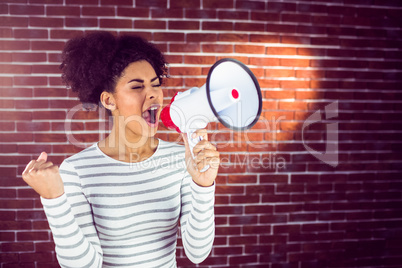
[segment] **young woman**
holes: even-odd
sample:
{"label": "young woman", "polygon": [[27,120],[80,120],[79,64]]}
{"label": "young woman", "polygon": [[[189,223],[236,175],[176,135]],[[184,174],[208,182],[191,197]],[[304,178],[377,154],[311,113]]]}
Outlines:
{"label": "young woman", "polygon": [[[186,142],[184,147],[155,138],[163,100],[162,81],[166,73],[166,63],[160,51],[142,38],[128,35],[117,37],[107,32],[98,32],[70,40],[64,49],[62,65],[63,79],[78,95],[82,102],[101,103],[110,113],[113,118],[113,125],[110,135],[105,139],[66,159],[59,168],[47,160],[47,153],[42,153],[37,160],[31,160],[21,176],[40,196],[55,242],[58,261],[62,267],[176,267],[176,249],[178,226],[180,220],[181,236],[186,255],[194,264],[203,261],[211,251],[214,238],[214,202],[215,184],[219,163],[219,153],[209,141],[205,129],[193,134],[204,138],[193,149],[196,158],[192,157]],[[205,172],[198,172],[206,165],[211,167]]]}

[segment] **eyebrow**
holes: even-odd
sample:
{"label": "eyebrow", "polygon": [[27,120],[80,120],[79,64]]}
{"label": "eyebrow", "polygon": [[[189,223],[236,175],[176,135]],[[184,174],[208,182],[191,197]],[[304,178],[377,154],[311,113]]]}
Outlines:
{"label": "eyebrow", "polygon": [[[128,82],[129,83],[135,82],[144,83],[144,80],[140,79],[133,79]],[[159,78],[160,77],[155,77],[151,79],[150,82],[154,82],[155,80]]]}

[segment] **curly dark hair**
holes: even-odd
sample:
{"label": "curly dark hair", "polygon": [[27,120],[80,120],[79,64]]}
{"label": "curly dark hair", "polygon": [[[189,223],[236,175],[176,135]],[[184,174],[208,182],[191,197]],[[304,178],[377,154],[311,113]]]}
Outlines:
{"label": "curly dark hair", "polygon": [[162,53],[152,44],[138,36],[132,35],[127,35],[115,36],[108,32],[103,31],[99,32],[94,32],[84,36],[71,39],[67,43],[62,54],[62,62],[60,66],[63,82],[75,92],[78,92],[78,96],[81,102],[99,104],[101,92],[105,91],[113,93],[118,79],[122,75],[123,71],[130,63],[142,60],[149,62],[154,69],[161,82],[167,73],[167,64]]}

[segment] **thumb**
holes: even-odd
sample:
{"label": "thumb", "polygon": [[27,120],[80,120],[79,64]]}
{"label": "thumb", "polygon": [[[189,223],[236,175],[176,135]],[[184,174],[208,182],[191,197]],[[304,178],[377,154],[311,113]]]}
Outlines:
{"label": "thumb", "polygon": [[183,138],[184,146],[186,149],[187,151],[188,147],[188,144],[187,135],[183,133],[181,133],[181,137]]}
{"label": "thumb", "polygon": [[38,158],[37,161],[44,160],[46,163],[47,159],[47,153],[46,152],[42,152]]}
{"label": "thumb", "polygon": [[184,142],[186,155],[189,154],[191,154],[189,146],[188,141],[187,135],[183,133],[181,133],[182,137]]}

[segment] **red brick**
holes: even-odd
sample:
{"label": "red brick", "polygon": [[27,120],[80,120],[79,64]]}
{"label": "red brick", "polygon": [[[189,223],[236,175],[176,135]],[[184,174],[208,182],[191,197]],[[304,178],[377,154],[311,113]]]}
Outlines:
{"label": "red brick", "polygon": [[258,203],[260,198],[259,197],[258,195],[247,195],[241,196],[233,195],[232,197],[231,195],[230,202],[232,204],[240,204],[238,203],[245,204],[254,203]]}
{"label": "red brick", "polygon": [[31,72],[31,66],[25,65],[7,64],[0,64],[0,73],[19,74],[30,74]]}
{"label": "red brick", "polygon": [[0,61],[3,62],[11,62],[12,60],[12,54],[10,53],[0,53]]}
{"label": "red brick", "polygon": [[0,25],[2,25],[4,27],[27,27],[28,25],[28,18],[21,17],[3,16],[1,17],[0,18]]}
{"label": "red brick", "polygon": [[258,256],[259,255],[247,255],[243,254],[242,256],[234,256],[229,258],[229,264],[232,265],[236,265],[244,263],[246,264],[253,263],[257,262]]}
{"label": "red brick", "polygon": [[9,54],[12,58],[13,59],[9,61],[18,62],[41,62],[46,61],[46,53],[26,53],[20,52],[22,53],[17,52],[19,53],[15,53]]}
{"label": "red brick", "polygon": [[256,176],[248,175],[230,175],[228,178],[228,183],[256,183],[257,179]]}
{"label": "red brick", "polygon": [[115,8],[113,7],[91,7],[83,6],[81,11],[83,16],[95,16],[100,17],[111,16],[115,16]]}
{"label": "red brick", "polygon": [[27,200],[19,199],[21,200],[16,199],[12,199],[6,200],[8,199],[3,199],[3,202],[1,202],[0,207],[0,209],[32,209],[33,207],[33,201],[31,200]]}
{"label": "red brick", "polygon": [[215,31],[215,30],[220,31],[232,31],[233,29],[233,23],[231,22],[219,22],[209,21],[206,21],[202,22],[202,30],[206,31],[210,30]]}
{"label": "red brick", "polygon": [[5,111],[0,114],[0,120],[31,120],[32,118],[32,114],[31,112],[27,112],[19,111],[11,112]]}
{"label": "red brick", "polygon": [[47,27],[50,25],[52,25],[52,27],[63,27],[64,25],[64,19],[62,18],[43,17],[38,17],[32,16],[33,17],[29,17],[29,26],[40,27]]}
{"label": "red brick", "polygon": [[13,243],[2,243],[1,246],[1,251],[4,252],[19,252],[30,251],[34,251],[34,243],[32,242],[17,242]]}
{"label": "red brick", "polygon": [[170,74],[173,75],[182,75],[186,76],[191,75],[200,75],[201,73],[201,69],[198,67],[171,67],[170,70]]}
{"label": "red brick", "polygon": [[47,100],[16,100],[15,103],[16,108],[19,109],[35,109],[48,108],[49,106],[49,104]]}
{"label": "red brick", "polygon": [[235,52],[238,53],[242,53],[259,54],[264,54],[265,52],[265,48],[264,46],[248,45],[235,45]]}
{"label": "red brick", "polygon": [[[117,2],[112,0],[101,0],[101,3],[100,1],[101,6],[114,5],[121,6],[119,5],[124,6],[133,6],[133,0],[122,0]],[[94,4],[96,4],[95,2]]]}
{"label": "red brick", "polygon": [[190,64],[207,64],[211,65],[215,63],[216,61],[216,60],[215,56],[185,56],[184,62]]}
{"label": "red brick", "polygon": [[0,197],[1,195],[3,199],[4,198],[15,199],[17,197],[16,194],[16,190],[14,189],[0,189]]}
{"label": "red brick", "polygon": [[294,47],[267,47],[266,54],[269,55],[296,55],[296,48]]}
{"label": "red brick", "polygon": [[0,232],[0,241],[13,241],[15,240],[15,236],[14,232]]}
{"label": "red brick", "polygon": [[269,205],[247,205],[249,206],[245,207],[245,213],[248,214],[269,214],[273,213],[274,207],[275,206]]}
{"label": "red brick", "polygon": [[178,21],[168,21],[168,29],[175,30],[198,30],[200,27],[200,22],[196,21],[191,21],[187,20],[183,21],[176,20]]}
{"label": "red brick", "polygon": [[187,36],[187,41],[190,42],[213,42],[218,40],[218,36],[217,34],[195,33],[188,33]]}
{"label": "red brick", "polygon": [[36,220],[32,222],[32,229],[35,230],[49,230],[49,225],[47,220],[45,219],[43,220]]}
{"label": "red brick", "polygon": [[36,154],[39,156],[41,152],[45,151],[46,152],[51,152],[52,150],[52,149],[51,145],[19,145],[18,149],[18,153],[25,154],[29,153],[30,154]]}
{"label": "red brick", "polygon": [[202,46],[202,51],[208,53],[214,52],[215,53],[232,53],[233,51],[233,45],[221,45],[209,44],[205,44],[203,45]]}
{"label": "red brick", "polygon": [[117,7],[117,15],[120,16],[125,17],[129,17],[134,18],[132,17],[139,18],[145,18],[149,17],[149,9],[147,8],[141,8],[123,7]]}
{"label": "red brick", "polygon": [[70,109],[76,106],[76,105],[80,105],[80,103],[79,101],[74,99],[64,100],[50,99],[49,104],[50,108],[59,108],[57,109],[64,108],[70,108]]}
{"label": "red brick", "polygon": [[[271,77],[275,78],[280,77],[295,77],[295,70],[291,69],[265,69],[265,77]],[[283,92],[284,91],[279,92],[275,91],[276,96],[277,95],[283,93]],[[269,91],[270,94],[274,94],[274,91]],[[291,95],[293,96],[296,94],[293,91]],[[288,96],[289,92],[284,93],[284,94]],[[267,61],[269,60],[268,58]]]}
{"label": "red brick", "polygon": [[[171,41],[180,42],[180,41],[184,42],[185,38],[184,34],[182,33],[164,32],[156,32],[155,34],[154,32],[154,36],[153,40],[156,41]],[[169,55],[164,55],[167,57],[169,57]]]}
{"label": "red brick", "polygon": [[[11,50],[13,51],[18,50],[29,50],[30,46],[30,42],[28,41],[24,41],[2,40],[0,43],[0,50],[4,50],[8,51]],[[0,20],[0,24],[3,25],[1,22],[1,17]]]}
{"label": "red brick", "polygon": [[64,42],[54,41],[31,41],[31,44],[32,50],[54,50],[61,51],[64,47],[65,43]]}
{"label": "red brick", "polygon": [[257,236],[253,236],[249,235],[247,236],[233,237],[229,237],[229,244],[232,245],[249,245],[256,244],[257,240]]}
{"label": "red brick", "polygon": [[249,17],[249,13],[246,11],[238,11],[236,12],[224,10],[222,11],[218,11],[218,18],[224,20],[248,20]]}
{"label": "red brick", "polygon": [[40,133],[36,133],[34,136],[34,141],[37,142],[46,142],[50,143],[57,142],[66,142],[67,140],[66,134],[56,134],[50,133],[44,134]]}
{"label": "red brick", "polygon": [[20,254],[21,263],[22,262],[34,262],[32,261],[39,262],[46,262],[53,259],[54,255],[53,253],[49,252],[39,252],[37,253],[24,253]]}
{"label": "red brick", "polygon": [[234,6],[233,0],[203,0],[203,8],[207,8],[206,9],[210,8],[214,9],[219,8],[225,8],[225,9],[229,8],[233,8]]}
{"label": "red brick", "polygon": [[66,117],[66,112],[62,111],[35,111],[32,116],[32,119],[37,120],[55,120],[59,119],[60,120],[64,120]]}
{"label": "red brick", "polygon": [[153,7],[166,8],[167,6],[167,0],[136,0],[136,6],[141,7]]}
{"label": "red brick", "polygon": [[[16,217],[16,213],[15,211],[7,210],[0,210],[0,214],[2,221],[0,224],[8,225],[4,222],[7,221],[11,221],[15,222]],[[6,229],[1,229],[4,230]]]}
{"label": "red brick", "polygon": [[46,15],[49,16],[67,16],[69,17],[74,16],[80,16],[80,7],[78,6],[46,6]]}
{"label": "red brick", "polygon": [[[17,212],[17,219],[20,220],[46,220],[46,217],[44,212],[43,211],[25,210],[20,210],[18,211]],[[28,233],[24,235],[21,235],[26,238],[32,237],[32,235]],[[44,235],[45,231],[38,235],[41,236],[47,236],[45,235]],[[34,241],[36,240],[31,240]],[[34,234],[33,236],[35,236]]]}
{"label": "red brick", "polygon": [[[92,18],[66,18],[65,21],[65,25],[68,27],[98,27],[99,25],[98,19]],[[109,27],[110,25],[106,23],[105,22],[106,19],[101,19],[100,22],[101,27]],[[115,20],[113,25],[118,25],[118,27],[123,27],[123,22],[122,24],[120,20]],[[115,27],[110,27],[113,28]]]}
{"label": "red brick", "polygon": [[265,7],[266,3],[257,1],[254,1],[242,0],[240,1],[236,1],[236,9],[256,10],[265,10]]}
{"label": "red brick", "polygon": [[47,79],[46,77],[42,77],[24,76],[18,76],[14,77],[14,85],[19,86],[42,86],[47,85]]}
{"label": "red brick", "polygon": [[55,247],[55,244],[52,242],[37,242],[39,243],[35,243],[36,252],[49,252],[54,251]]}
{"label": "red brick", "polygon": [[335,25],[339,25],[341,21],[341,16],[337,16],[319,15],[313,15],[312,18],[312,22],[318,24],[324,24],[329,25],[333,24]]}
{"label": "red brick", "polygon": [[[0,171],[1,171],[4,177],[11,177],[15,178],[16,176],[16,172],[17,172],[15,167],[0,167]],[[4,154],[9,153],[14,153],[16,150],[17,146],[14,144],[2,144],[0,147],[1,150]],[[9,150],[8,150],[4,148],[10,147]]]}
{"label": "red brick", "polygon": [[226,42],[224,41],[231,42],[246,42],[250,39],[249,38],[248,34],[221,34],[218,36],[218,40],[221,41]]}
{"label": "red brick", "polygon": [[[135,20],[134,23],[134,28],[139,29],[167,29],[167,26],[165,21],[151,20]],[[127,24],[128,26],[128,23]]]}
{"label": "red brick", "polygon": [[263,32],[265,29],[265,24],[261,23],[252,23],[236,22],[234,26],[234,30],[237,31],[244,31]]}
{"label": "red brick", "polygon": [[310,65],[310,60],[306,59],[280,59],[280,64],[281,66],[298,67],[309,67]]}
{"label": "red brick", "polygon": [[280,82],[280,87],[286,89],[303,89],[310,88],[310,81],[306,80],[302,80],[296,81],[298,80],[292,81],[287,81],[285,80]]}
{"label": "red brick", "polygon": [[[34,4],[59,4],[57,5],[63,4],[63,0],[53,0],[55,1],[49,0],[30,0],[29,3]],[[68,3],[69,0],[67,0]]]}
{"label": "red brick", "polygon": [[44,15],[44,8],[43,6],[31,5],[10,5],[9,8],[10,14],[13,15]]}
{"label": "red brick", "polygon": [[241,246],[233,246],[229,247],[225,246],[226,247],[214,247],[214,253],[217,255],[221,255],[225,256],[230,255],[241,255],[243,251],[243,247]]}
{"label": "red brick", "polygon": [[33,39],[47,39],[48,37],[48,31],[46,30],[40,30],[28,29],[30,30],[24,29],[15,29],[14,32],[14,37],[17,38],[24,38],[24,39],[28,38]]}
{"label": "red brick", "polygon": [[13,35],[12,30],[11,28],[0,28],[0,37],[7,38],[12,38]]}
{"label": "red brick", "polygon": [[250,59],[250,65],[254,65],[267,67],[272,66],[279,66],[279,59],[275,58],[271,58],[255,57],[256,58],[252,57]]}
{"label": "red brick", "polygon": [[187,18],[195,19],[196,18],[204,19],[211,18],[209,19],[217,18],[217,11],[215,10],[208,10],[204,9],[200,10],[190,9],[186,9],[185,16]]}

